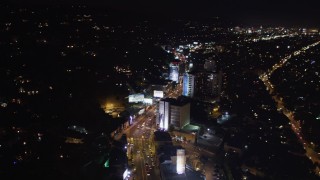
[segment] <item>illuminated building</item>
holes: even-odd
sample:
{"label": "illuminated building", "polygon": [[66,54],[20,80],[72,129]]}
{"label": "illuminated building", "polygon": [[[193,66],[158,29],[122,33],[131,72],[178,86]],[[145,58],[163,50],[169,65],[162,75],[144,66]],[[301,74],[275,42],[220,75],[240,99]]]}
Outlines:
{"label": "illuminated building", "polygon": [[179,82],[179,67],[178,63],[170,63],[169,67],[170,69],[169,79],[177,83]]}
{"label": "illuminated building", "polygon": [[183,91],[183,95],[185,96],[192,97],[205,101],[213,102],[212,101],[218,100],[221,92],[222,84],[222,71],[219,71],[216,64],[216,61],[211,58],[210,58],[203,61],[205,62],[194,63],[192,73],[188,73],[188,75],[185,74],[183,78],[184,82]]}
{"label": "illuminated building", "polygon": [[185,172],[186,159],[185,154],[185,150],[183,149],[177,149],[177,157],[176,166],[177,174],[184,174]]}
{"label": "illuminated building", "polygon": [[128,96],[130,97],[128,98],[129,102],[130,103],[134,102],[133,103],[143,102],[144,100],[144,94],[133,94]]}
{"label": "illuminated building", "polygon": [[180,179],[187,180],[204,180],[206,179],[205,175],[200,172],[202,171],[196,171],[191,167],[186,164],[185,150],[180,146],[174,146],[166,144],[167,145],[161,145],[157,150],[157,157],[159,164],[160,176],[162,180],[182,180]]}
{"label": "illuminated building", "polygon": [[168,130],[169,124],[169,118],[170,106],[169,102],[164,101],[160,101],[159,103],[158,110],[158,123],[160,128],[166,130]]}
{"label": "illuminated building", "polygon": [[183,94],[184,96],[193,97],[194,95],[194,90],[195,80],[195,76],[193,74],[185,73],[183,77]]}
{"label": "illuminated building", "polygon": [[166,130],[168,130],[169,126],[172,125],[176,128],[179,129],[190,123],[190,103],[184,102],[179,100],[168,98],[159,101],[158,108],[157,119],[157,123],[161,129]]}

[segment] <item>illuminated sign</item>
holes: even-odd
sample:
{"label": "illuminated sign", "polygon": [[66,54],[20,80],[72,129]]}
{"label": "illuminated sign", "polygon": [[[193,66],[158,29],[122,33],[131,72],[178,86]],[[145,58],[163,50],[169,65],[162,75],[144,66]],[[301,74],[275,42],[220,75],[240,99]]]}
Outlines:
{"label": "illuminated sign", "polygon": [[129,95],[129,103],[134,102],[135,103],[139,102],[143,102],[144,100],[144,94],[132,94],[134,95]]}
{"label": "illuminated sign", "polygon": [[127,168],[123,174],[123,180],[127,179],[127,178],[130,174],[130,173]]}
{"label": "illuminated sign", "polygon": [[164,95],[163,91],[154,90],[154,97],[163,98],[164,96]]}
{"label": "illuminated sign", "polygon": [[144,107],[143,109],[142,109],[137,113],[140,115],[144,113],[145,111]]}
{"label": "illuminated sign", "polygon": [[177,174],[181,174],[185,173],[185,166],[186,162],[185,151],[184,149],[177,149],[177,161],[176,163],[177,167],[176,165]]}
{"label": "illuminated sign", "polygon": [[154,101],[150,98],[144,98],[144,101],[142,101],[146,104],[152,104],[153,102]]}

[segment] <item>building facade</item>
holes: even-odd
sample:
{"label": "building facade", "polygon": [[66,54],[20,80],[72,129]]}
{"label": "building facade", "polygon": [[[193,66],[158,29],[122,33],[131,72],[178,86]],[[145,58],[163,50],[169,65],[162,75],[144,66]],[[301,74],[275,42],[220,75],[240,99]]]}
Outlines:
{"label": "building facade", "polygon": [[169,73],[169,80],[171,80],[177,83],[179,83],[179,64],[177,63],[170,63],[169,68],[170,72]]}
{"label": "building facade", "polygon": [[167,130],[168,130],[170,125],[173,125],[175,129],[180,129],[186,125],[190,124],[190,103],[184,102],[179,101],[179,100],[168,98],[159,101],[157,115],[157,123],[160,129]]}
{"label": "building facade", "polygon": [[218,73],[210,72],[199,72],[196,74],[195,83],[195,94],[194,96],[200,99],[207,100],[211,100],[215,99],[220,96],[222,84],[222,73],[220,70]]}
{"label": "building facade", "polygon": [[185,73],[183,77],[183,95],[189,97],[191,97],[191,99],[194,95],[195,77],[194,75],[189,73]]}

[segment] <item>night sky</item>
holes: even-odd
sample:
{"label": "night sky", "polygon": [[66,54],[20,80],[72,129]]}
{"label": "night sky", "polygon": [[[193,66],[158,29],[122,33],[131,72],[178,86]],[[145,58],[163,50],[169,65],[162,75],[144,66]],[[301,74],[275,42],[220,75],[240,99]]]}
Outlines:
{"label": "night sky", "polygon": [[224,17],[240,23],[248,24],[259,24],[282,25],[306,25],[317,26],[320,22],[320,15],[318,11],[317,1],[313,0],[307,0],[301,1],[293,0],[270,0],[266,1],[250,0],[198,0],[194,1],[188,0],[137,0],[10,0],[22,4],[40,4],[49,5],[54,3],[65,4],[86,4],[97,7],[111,9],[124,15],[130,15],[135,14],[148,17],[194,17],[198,18],[219,16],[220,17]]}

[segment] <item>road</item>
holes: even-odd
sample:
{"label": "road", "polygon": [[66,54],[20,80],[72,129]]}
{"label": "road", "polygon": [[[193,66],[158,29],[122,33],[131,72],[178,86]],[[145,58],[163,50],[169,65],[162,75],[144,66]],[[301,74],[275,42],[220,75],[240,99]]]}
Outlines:
{"label": "road", "polygon": [[148,108],[145,113],[136,118],[135,121],[131,127],[122,132],[123,133],[127,134],[128,142],[130,144],[128,147],[127,154],[129,161],[129,166],[133,171],[133,175],[130,179],[143,180],[160,180],[159,175],[160,173],[155,163],[155,149],[153,141],[153,133],[155,130],[155,118],[156,118],[155,114],[156,106],[154,105]]}
{"label": "road", "polygon": [[[294,52],[290,55],[280,60],[280,62],[273,65],[272,69],[271,69],[264,73],[259,76],[260,80],[263,81],[264,84],[275,102],[276,102],[277,108],[280,111],[288,118],[290,122],[288,123],[290,124],[293,131],[297,136],[300,142],[303,146],[306,151],[306,156],[314,163],[320,163],[320,157],[313,147],[313,143],[311,142],[306,141],[302,135],[301,128],[299,121],[299,120],[294,117],[294,112],[291,111],[285,107],[281,97],[277,95],[272,95],[275,94],[275,89],[273,84],[269,80],[274,71],[281,67],[294,56],[297,56],[309,49],[320,44],[320,41],[318,41],[314,43]],[[320,175],[320,167],[316,167],[315,171],[317,175]]]}
{"label": "road", "polygon": [[[145,113],[136,118],[132,126],[122,132],[123,133],[127,134],[128,142],[131,144],[128,147],[127,156],[128,154],[129,164],[134,171],[132,179],[143,180],[160,180],[160,172],[155,159],[155,146],[153,142],[153,133],[156,129],[156,105],[151,105],[145,112]],[[175,88],[168,91],[166,97],[175,98],[181,95],[182,91],[182,83],[179,83]],[[121,138],[121,135],[117,136]]]}

